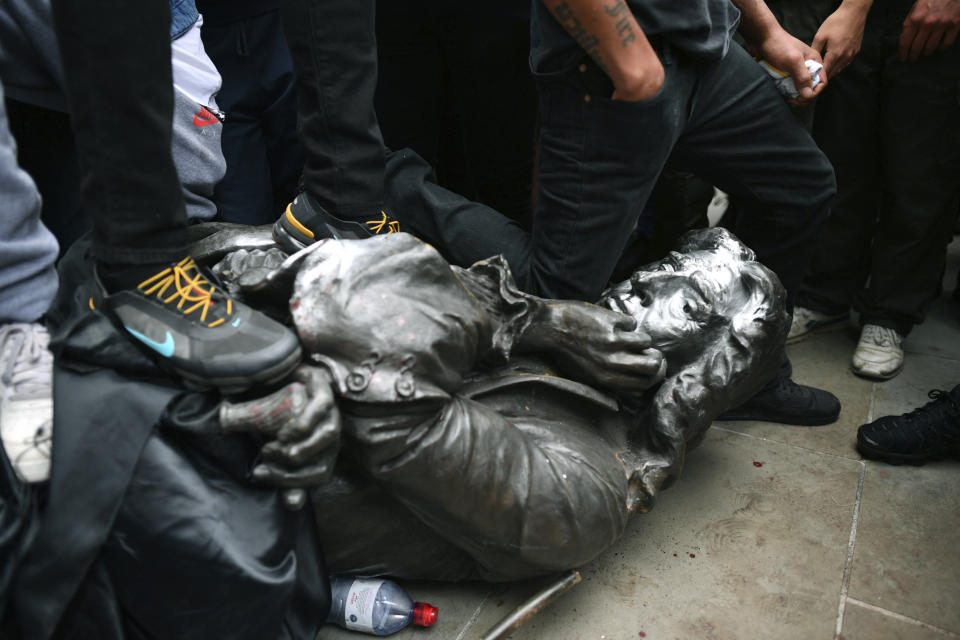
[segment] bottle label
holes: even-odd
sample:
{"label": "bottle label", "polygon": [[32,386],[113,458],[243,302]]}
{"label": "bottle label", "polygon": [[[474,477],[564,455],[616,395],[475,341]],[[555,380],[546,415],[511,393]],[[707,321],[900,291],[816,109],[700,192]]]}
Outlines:
{"label": "bottle label", "polygon": [[347,629],[368,632],[373,632],[373,612],[377,593],[386,580],[378,580],[358,579],[353,581],[346,598],[344,610],[344,625]]}

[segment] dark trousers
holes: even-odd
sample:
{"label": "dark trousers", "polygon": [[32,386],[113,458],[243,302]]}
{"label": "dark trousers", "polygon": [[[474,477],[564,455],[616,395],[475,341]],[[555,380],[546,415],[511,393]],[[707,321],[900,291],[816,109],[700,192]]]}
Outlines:
{"label": "dark trousers", "polygon": [[532,184],[537,103],[536,88],[529,68],[530,6],[513,0],[497,0],[478,10],[467,5],[439,0],[394,0],[377,6],[377,34],[379,78],[376,96],[377,115],[386,145],[392,149],[412,148],[434,168],[438,183],[468,198],[485,203],[529,228],[532,211]]}
{"label": "dark trousers", "polygon": [[147,263],[173,261],[186,255],[186,217],[180,183],[170,154],[173,100],[169,37],[170,13],[168,0],[144,0],[133,11],[128,3],[117,0],[53,0],[54,21],[63,62],[67,97],[80,161],[83,208],[94,224],[94,252],[99,260],[112,263]]}
{"label": "dark trousers", "polygon": [[[665,54],[666,81],[661,93],[642,103],[615,102],[606,97],[613,90],[606,76],[586,63],[539,77],[543,119],[538,200],[532,235],[489,208],[465,204],[444,191],[392,196],[410,205],[401,210],[411,230],[446,250],[453,261],[503,253],[522,289],[544,297],[596,301],[609,279],[671,150],[678,162],[744,202],[743,215],[734,232],[779,276],[790,296],[798,288],[836,188],[832,168],[766,76],[743,49],[734,46],[724,59],[707,64]],[[415,169],[409,170],[407,181],[416,181]]]}
{"label": "dark trousers", "polygon": [[216,96],[218,106],[227,114],[223,124],[222,147],[227,163],[226,173],[213,194],[219,218],[229,222],[255,225],[273,222],[295,195],[303,168],[304,154],[297,137],[297,111],[293,69],[278,10],[225,23],[203,23],[202,36],[205,49],[223,78],[222,90]]}
{"label": "dark trousers", "polygon": [[938,295],[945,257],[960,202],[960,43],[945,51],[910,62],[898,60],[898,38],[912,1],[876,2],[869,14],[861,52],[849,67],[832,79],[817,106],[814,135],[836,168],[839,193],[797,304],[826,312],[841,313],[853,305],[861,314],[861,322],[892,328],[905,335],[923,319],[932,300]]}
{"label": "dark trousers", "polygon": [[307,192],[332,214],[347,219],[376,215],[382,207],[385,152],[373,105],[377,74],[374,0],[282,0],[281,15],[296,75],[298,98],[298,129],[306,154],[303,182]]}

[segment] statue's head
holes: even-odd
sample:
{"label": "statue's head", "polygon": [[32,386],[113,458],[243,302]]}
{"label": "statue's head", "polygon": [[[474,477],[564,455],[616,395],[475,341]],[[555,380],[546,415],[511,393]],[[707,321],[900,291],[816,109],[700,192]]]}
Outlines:
{"label": "statue's head", "polygon": [[699,358],[717,342],[730,342],[752,350],[766,348],[782,339],[784,292],[776,276],[768,269],[753,260],[753,253],[724,229],[697,231],[685,237],[680,251],[671,252],[664,259],[638,270],[627,280],[608,289],[599,302],[602,306],[631,315],[637,319],[639,329],[649,334],[655,347],[663,352],[671,370],[676,370]]}

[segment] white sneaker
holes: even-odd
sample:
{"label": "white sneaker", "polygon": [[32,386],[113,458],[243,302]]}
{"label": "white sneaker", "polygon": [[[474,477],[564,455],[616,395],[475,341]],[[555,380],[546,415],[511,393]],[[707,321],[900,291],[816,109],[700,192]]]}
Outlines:
{"label": "white sneaker", "polygon": [[897,375],[902,368],[904,360],[904,353],[902,349],[903,337],[895,330],[866,323],[862,329],[860,339],[852,359],[852,368],[854,373],[871,378],[888,379]]}
{"label": "white sneaker", "polygon": [[53,409],[52,387],[53,357],[48,348],[49,334],[43,326],[37,323],[12,323],[0,326],[0,438],[3,448],[19,478],[30,483],[43,482],[49,478],[52,443]]}
{"label": "white sneaker", "polygon": [[816,333],[844,328],[849,314],[845,313],[839,314],[829,314],[803,307],[795,306],[792,322],[786,343],[791,344],[804,339]]}

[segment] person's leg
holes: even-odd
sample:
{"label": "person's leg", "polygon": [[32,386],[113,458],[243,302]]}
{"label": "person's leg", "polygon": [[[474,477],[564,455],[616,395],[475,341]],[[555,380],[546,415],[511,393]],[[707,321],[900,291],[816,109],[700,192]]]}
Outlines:
{"label": "person's leg", "polygon": [[734,233],[757,253],[757,258],[776,273],[786,289],[790,309],[804,272],[809,263],[823,224],[828,217],[835,190],[834,170],[799,122],[793,117],[787,104],[751,57],[740,46],[732,46],[725,59],[704,68],[690,120],[674,152],[677,162],[741,200],[743,204]]}
{"label": "person's leg", "polygon": [[692,65],[676,64],[667,54],[663,56],[666,75],[664,86],[652,99],[637,103],[611,101],[612,83],[590,60],[571,68],[538,77],[542,117],[541,142],[538,188],[529,265],[514,273],[521,288],[540,297],[596,301],[606,286],[687,116],[682,106],[693,90],[694,74]]}
{"label": "person's leg", "polygon": [[930,304],[940,292],[946,247],[950,242],[960,196],[960,45],[955,44],[945,51],[910,62],[898,60],[895,43],[886,46],[880,106],[882,116],[879,129],[882,169],[879,221],[874,242],[869,282],[855,301],[861,323],[894,329],[903,337],[924,319]]}
{"label": "person's leg", "polygon": [[296,251],[322,238],[364,238],[372,235],[399,231],[399,224],[383,208],[385,150],[373,104],[376,82],[375,4],[373,0],[285,0],[281,4],[281,14],[297,79],[298,107],[298,129],[306,154],[302,193],[291,202],[273,227],[274,238],[288,252]]}
{"label": "person's leg", "polygon": [[499,254],[504,256],[515,275],[528,268],[532,246],[531,236],[519,224],[486,205],[468,199],[436,184],[432,179],[433,170],[429,164],[410,149],[389,152],[387,158],[385,203],[390,211],[396,211],[404,230],[433,245],[451,264],[467,267],[477,261]]}
{"label": "person's leg", "polygon": [[814,137],[837,171],[838,193],[798,297],[798,306],[834,315],[846,314],[856,294],[863,286],[867,279],[882,187],[880,183],[880,149],[878,133],[880,117],[880,62],[879,55],[880,35],[871,20],[867,28],[862,51],[844,71],[831,80],[828,88],[818,100]]}
{"label": "person's leg", "polygon": [[53,0],[54,22],[63,62],[65,87],[83,173],[81,197],[94,226],[94,255],[107,264],[156,264],[178,260],[186,254],[186,220],[179,180],[170,153],[173,101],[169,38],[170,9],[166,0],[154,0],[139,4],[136,12],[120,0],[93,0],[93,4]]}
{"label": "person's leg", "polygon": [[298,103],[298,128],[307,156],[303,179],[307,193],[334,216],[347,219],[366,219],[377,214],[382,206],[385,152],[373,105],[377,77],[374,2],[370,0],[284,0],[281,4],[281,15],[297,79]]}
{"label": "person's leg", "polygon": [[36,482],[45,480],[49,475],[52,420],[52,356],[47,347],[49,335],[39,320],[49,307],[57,288],[57,275],[53,267],[58,251],[57,241],[40,221],[40,197],[32,180],[17,164],[16,145],[8,129],[2,87],[0,83],[0,438],[3,450],[21,480]]}
{"label": "person's leg", "polygon": [[[789,310],[808,264],[835,191],[833,169],[767,77],[743,49],[734,45],[725,58],[701,69],[698,88],[689,123],[673,152],[676,161],[740,200],[743,205],[734,232],[757,254],[757,258],[777,274],[786,290]],[[784,362],[775,378],[749,402],[723,415],[724,419],[758,419],[794,424],[817,425],[835,421],[841,407],[836,397],[826,391],[797,385],[790,380],[791,368],[784,355]]]}
{"label": "person's leg", "polygon": [[107,294],[103,305],[133,338],[160,356],[158,363],[186,381],[230,391],[282,379],[299,363],[301,352],[296,335],[282,325],[229,298],[225,292],[210,281],[187,254],[184,198],[171,151],[174,99],[169,26],[171,21],[169,4],[164,0],[139,3],[134,11],[122,0],[95,0],[87,3],[53,0],[53,17],[63,63],[65,86],[81,167],[83,205],[94,223],[92,252],[97,264],[97,275]]}

